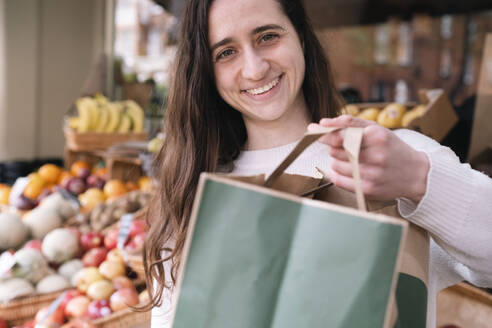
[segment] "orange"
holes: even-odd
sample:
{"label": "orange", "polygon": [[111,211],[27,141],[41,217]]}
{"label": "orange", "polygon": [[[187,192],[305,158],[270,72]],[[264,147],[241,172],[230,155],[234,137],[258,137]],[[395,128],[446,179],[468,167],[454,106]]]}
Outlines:
{"label": "orange", "polygon": [[11,190],[11,187],[7,186],[0,189],[0,204],[3,205],[8,205],[9,203],[9,198]]}
{"label": "orange", "polygon": [[0,184],[0,189],[1,189],[9,187],[8,185],[1,183]]}
{"label": "orange", "polygon": [[139,189],[143,191],[151,191],[152,185],[151,180],[150,178],[146,176],[141,176],[143,177],[139,178],[138,183]]}
{"label": "orange", "polygon": [[38,173],[47,183],[55,183],[57,182],[62,171],[63,170],[59,167],[53,164],[45,164],[39,168]]}
{"label": "orange", "polygon": [[28,176],[29,180],[29,184],[32,181],[37,181],[34,183],[44,186],[46,183],[46,181],[42,178],[40,174],[36,172],[32,173],[31,172]]}
{"label": "orange", "polygon": [[91,166],[85,161],[78,160],[80,161],[76,161],[71,165],[70,170],[70,171],[74,176],[78,176],[78,172],[82,169],[86,169],[90,170],[91,168]]}
{"label": "orange", "polygon": [[107,198],[114,198],[120,196],[124,194],[128,191],[125,185],[121,180],[113,179],[106,182],[106,183],[103,190]]}
{"label": "orange", "polygon": [[31,199],[35,199],[40,195],[44,188],[44,183],[41,182],[37,179],[31,179],[28,183],[23,192],[24,196],[25,196]]}
{"label": "orange", "polygon": [[62,171],[59,176],[57,183],[58,185],[62,185],[64,180],[70,178],[74,176],[68,171]]}
{"label": "orange", "polygon": [[125,185],[128,191],[138,190],[139,189],[138,185],[134,182],[130,181],[127,181]]}
{"label": "orange", "polygon": [[95,174],[100,177],[105,178],[107,177],[108,171],[106,167],[101,167],[103,168],[99,168],[95,170]]}

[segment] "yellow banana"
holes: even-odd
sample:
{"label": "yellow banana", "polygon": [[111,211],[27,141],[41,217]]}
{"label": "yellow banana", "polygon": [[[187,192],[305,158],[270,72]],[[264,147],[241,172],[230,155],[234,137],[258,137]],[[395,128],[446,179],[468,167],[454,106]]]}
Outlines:
{"label": "yellow banana", "polygon": [[79,116],[79,119],[77,127],[77,131],[81,133],[87,132],[90,131],[91,125],[91,114],[89,109],[89,105],[87,101],[87,99],[91,99],[89,98],[80,98],[76,100],[76,105]]}
{"label": "yellow banana", "polygon": [[132,131],[138,133],[142,132],[144,127],[144,123],[145,117],[143,109],[134,101],[132,100],[128,100],[124,102],[124,104],[126,109],[126,113],[132,118],[133,123],[133,127]]}
{"label": "yellow banana", "polygon": [[118,132],[123,133],[127,133],[131,131],[132,125],[132,120],[129,115],[125,114],[127,113],[122,113],[121,120],[120,124],[118,128]]}
{"label": "yellow banana", "polygon": [[100,105],[98,108],[99,108],[99,120],[95,128],[95,131],[100,132],[104,132],[107,125],[108,125],[110,117],[110,114],[108,109],[105,105],[103,106]]}
{"label": "yellow banana", "polygon": [[78,129],[79,121],[79,117],[70,117],[68,120],[69,127],[73,130],[77,131]]}
{"label": "yellow banana", "polygon": [[106,124],[105,132],[110,132],[108,133],[114,132],[116,131],[120,123],[122,112],[120,105],[118,103],[112,102],[114,103],[108,103],[107,108],[109,112],[109,121],[107,125]]}

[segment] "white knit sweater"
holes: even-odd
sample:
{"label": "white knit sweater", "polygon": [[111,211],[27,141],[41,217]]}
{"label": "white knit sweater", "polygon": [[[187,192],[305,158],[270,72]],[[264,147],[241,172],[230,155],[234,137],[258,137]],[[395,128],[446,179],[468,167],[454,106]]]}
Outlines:
{"label": "white knit sweater", "polygon": [[[427,328],[436,328],[435,310],[437,293],[442,289],[461,281],[466,280],[481,287],[492,287],[492,180],[483,174],[471,169],[468,164],[461,164],[458,157],[448,148],[440,145],[433,140],[418,133],[407,130],[396,130],[396,135],[415,149],[423,152],[428,156],[430,163],[430,170],[428,174],[426,193],[418,206],[406,199],[398,199],[398,209],[403,217],[431,232],[430,247],[427,322]],[[243,151],[235,162],[233,175],[253,175],[263,173],[269,175],[294,147],[296,142],[276,148],[254,151]],[[315,166],[327,170],[332,160],[326,145],[316,142],[305,150],[287,169],[286,173],[315,176]],[[166,290],[165,301],[161,307],[153,309],[152,318],[152,327],[169,327],[170,292]]]}

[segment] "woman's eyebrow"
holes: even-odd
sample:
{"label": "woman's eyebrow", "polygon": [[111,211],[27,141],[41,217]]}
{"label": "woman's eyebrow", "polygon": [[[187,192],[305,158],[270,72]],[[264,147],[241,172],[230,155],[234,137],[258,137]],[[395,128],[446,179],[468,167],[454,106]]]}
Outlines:
{"label": "woman's eyebrow", "polygon": [[[275,24],[267,24],[269,25],[264,25],[257,27],[256,28],[252,30],[251,35],[255,35],[259,33],[263,32],[267,30],[279,30],[286,31],[284,30],[286,29],[279,25]],[[211,46],[211,52],[212,52],[219,47],[232,42],[232,38],[228,37],[216,43]]]}

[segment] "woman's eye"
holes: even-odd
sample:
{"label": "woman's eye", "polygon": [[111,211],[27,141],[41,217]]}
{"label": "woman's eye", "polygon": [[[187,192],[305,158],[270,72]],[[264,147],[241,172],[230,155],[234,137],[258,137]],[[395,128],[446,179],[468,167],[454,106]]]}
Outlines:
{"label": "woman's eye", "polygon": [[227,58],[235,53],[234,50],[230,49],[227,49],[221,52],[217,55],[216,60],[226,59]]}
{"label": "woman's eye", "polygon": [[276,34],[273,33],[270,33],[263,35],[260,39],[261,42],[269,42],[274,40],[278,38],[279,36]]}

